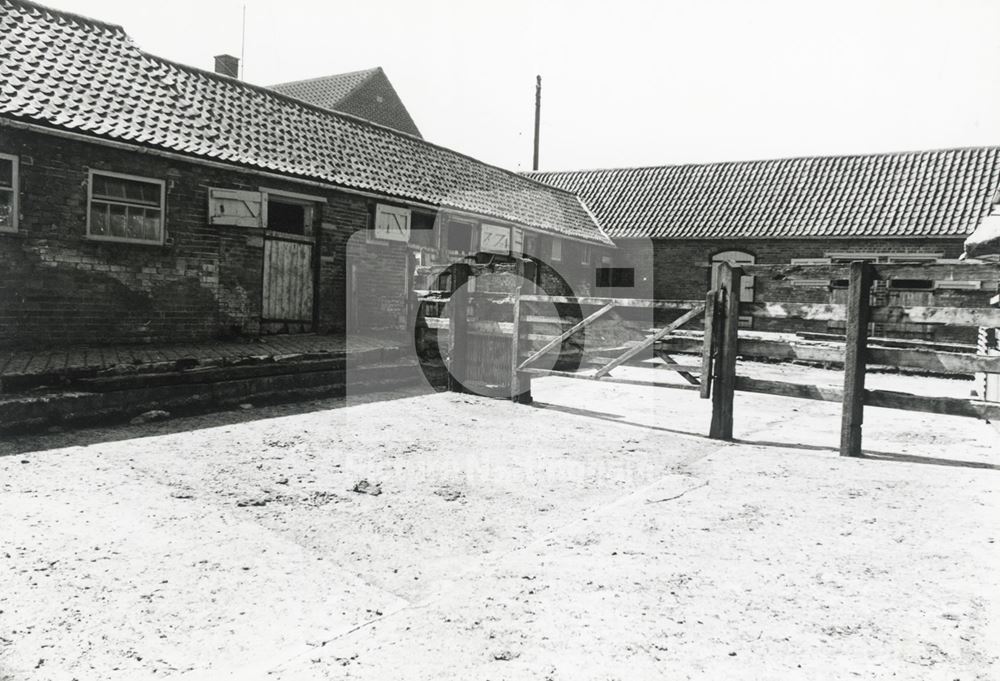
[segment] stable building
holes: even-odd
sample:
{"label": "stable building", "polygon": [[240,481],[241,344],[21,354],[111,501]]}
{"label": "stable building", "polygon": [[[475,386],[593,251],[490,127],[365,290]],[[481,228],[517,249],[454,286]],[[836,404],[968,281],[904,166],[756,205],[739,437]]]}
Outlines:
{"label": "stable building", "polygon": [[[713,283],[713,264],[724,260],[735,264],[828,263],[867,260],[878,262],[918,262],[955,260],[963,254],[963,242],[1000,203],[1000,146],[915,152],[574,171],[524,173],[527,177],[579,194],[620,249],[638,279],[650,276],[655,297],[667,299],[700,299]],[[979,281],[898,281],[876,292],[883,302],[904,305],[950,304],[949,291],[977,288]],[[801,302],[843,302],[847,281],[798,281],[794,297]],[[931,325],[886,326],[873,330],[877,334],[933,338],[936,329]],[[843,324],[798,323],[804,329],[843,332]],[[754,300],[754,281],[747,277],[742,294],[745,301]],[[983,305],[997,292],[982,291]]]}
{"label": "stable building", "polygon": [[115,342],[188,342],[228,335],[314,331],[344,332],[351,322],[372,330],[406,328],[414,267],[465,258],[510,259],[541,248],[576,260],[560,274],[567,284],[592,280],[591,258],[604,259],[615,247],[576,195],[478,161],[399,130],[220,74],[174,63],[139,50],[121,27],[18,0],[0,0],[0,347]]}

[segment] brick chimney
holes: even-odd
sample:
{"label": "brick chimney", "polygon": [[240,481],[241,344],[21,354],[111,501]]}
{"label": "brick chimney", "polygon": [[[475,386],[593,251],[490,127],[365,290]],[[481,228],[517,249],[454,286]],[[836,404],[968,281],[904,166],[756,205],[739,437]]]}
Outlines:
{"label": "brick chimney", "polygon": [[215,72],[217,73],[235,78],[239,78],[239,59],[233,55],[224,54],[215,56]]}

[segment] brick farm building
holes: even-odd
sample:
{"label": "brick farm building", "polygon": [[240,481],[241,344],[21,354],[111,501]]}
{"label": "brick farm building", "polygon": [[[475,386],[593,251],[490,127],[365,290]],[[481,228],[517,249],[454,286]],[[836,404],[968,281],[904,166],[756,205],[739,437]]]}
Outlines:
{"label": "brick farm building", "polygon": [[[613,244],[574,194],[545,185],[430,143],[420,137],[219,74],[180,65],[140,51],[120,27],[17,0],[0,0],[0,283],[0,346],[11,348],[111,342],[184,342],[269,332],[342,331],[352,321],[370,330],[404,328],[414,266],[471,257],[503,260],[526,253],[558,253],[560,276],[543,267],[535,271],[539,281],[566,285],[590,279],[588,263],[613,251]],[[384,89],[388,82],[378,70],[366,80]]]}
{"label": "brick farm building", "polygon": [[[527,173],[529,177],[580,195],[621,250],[620,258],[636,269],[636,284],[650,285],[656,298],[699,299],[712,284],[713,263],[724,260],[741,264],[824,263],[869,260],[879,262],[946,262],[961,257],[965,240],[990,213],[1000,211],[1000,147],[985,147],[920,152],[558,172]],[[899,305],[953,304],[948,292],[978,287],[979,281],[900,281],[877,293]],[[843,302],[847,281],[800,281],[789,296],[801,302]],[[934,325],[885,326],[874,331],[885,335],[934,338]],[[842,333],[843,324],[783,320],[782,327]],[[754,283],[749,277],[743,288],[743,300],[754,300]],[[982,291],[980,304],[985,305],[996,291]],[[971,331],[964,340],[975,340]]]}

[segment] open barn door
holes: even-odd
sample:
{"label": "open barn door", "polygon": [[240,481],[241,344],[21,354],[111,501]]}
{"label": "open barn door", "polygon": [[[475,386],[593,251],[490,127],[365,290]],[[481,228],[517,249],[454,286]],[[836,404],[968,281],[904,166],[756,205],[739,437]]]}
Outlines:
{"label": "open barn door", "polygon": [[307,200],[279,195],[267,195],[262,291],[261,326],[264,333],[301,333],[314,331],[314,308],[315,274],[314,256],[315,238],[314,221],[315,203]]}

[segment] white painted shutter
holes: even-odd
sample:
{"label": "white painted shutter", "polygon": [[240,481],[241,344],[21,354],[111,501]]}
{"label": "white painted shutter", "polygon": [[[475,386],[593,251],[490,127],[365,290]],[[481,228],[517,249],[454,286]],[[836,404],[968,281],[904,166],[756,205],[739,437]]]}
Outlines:
{"label": "white painted shutter", "polygon": [[482,223],[480,229],[480,251],[489,253],[506,254],[510,252],[511,246],[511,231],[509,227]]}
{"label": "white painted shutter", "polygon": [[376,208],[373,236],[377,239],[393,241],[408,242],[410,237],[411,223],[411,213],[410,209],[378,204]]}
{"label": "white painted shutter", "polygon": [[215,225],[229,225],[245,227],[263,227],[263,194],[259,192],[210,188],[209,193],[209,223]]}

